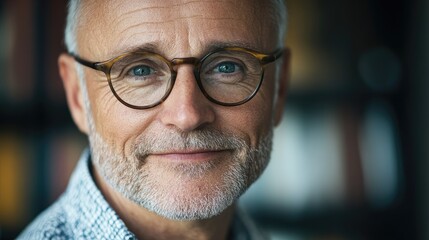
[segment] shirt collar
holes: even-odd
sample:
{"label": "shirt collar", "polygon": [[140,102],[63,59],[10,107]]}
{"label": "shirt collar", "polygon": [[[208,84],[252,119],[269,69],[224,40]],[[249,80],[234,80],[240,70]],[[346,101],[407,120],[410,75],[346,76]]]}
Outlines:
{"label": "shirt collar", "polygon": [[135,239],[135,236],[127,228],[124,223],[110,206],[96,185],[91,174],[91,167],[90,152],[87,148],[82,155],[72,176],[66,194],[69,198],[68,203],[68,209],[67,214],[76,231],[86,231],[86,237],[93,239],[102,239],[103,237],[106,239]]}

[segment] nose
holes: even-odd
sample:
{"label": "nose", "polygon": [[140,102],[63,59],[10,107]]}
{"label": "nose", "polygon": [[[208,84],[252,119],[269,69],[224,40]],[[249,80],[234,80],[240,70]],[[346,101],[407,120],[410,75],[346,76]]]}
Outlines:
{"label": "nose", "polygon": [[177,74],[175,83],[171,92],[167,99],[161,104],[160,120],[165,126],[174,127],[184,132],[188,132],[199,128],[202,126],[213,122],[215,118],[215,114],[212,103],[203,95],[197,84],[194,74],[192,65],[183,65],[177,68]]}

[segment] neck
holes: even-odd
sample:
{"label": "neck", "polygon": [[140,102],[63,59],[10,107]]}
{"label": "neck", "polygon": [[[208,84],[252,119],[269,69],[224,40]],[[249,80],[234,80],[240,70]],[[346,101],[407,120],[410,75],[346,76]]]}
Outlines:
{"label": "neck", "polygon": [[154,239],[192,239],[203,240],[222,239],[227,240],[230,227],[234,213],[234,206],[229,207],[219,215],[209,219],[184,221],[172,220],[153,213],[129,200],[124,197],[106,183],[93,167],[93,175],[96,183],[107,201],[125,224],[129,230],[135,234],[138,239],[143,239],[147,240]]}

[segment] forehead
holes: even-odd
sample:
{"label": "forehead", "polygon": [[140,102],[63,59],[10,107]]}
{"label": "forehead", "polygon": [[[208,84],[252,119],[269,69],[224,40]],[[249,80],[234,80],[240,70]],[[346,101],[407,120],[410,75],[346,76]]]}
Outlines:
{"label": "forehead", "polygon": [[266,21],[268,9],[267,1],[251,0],[215,1],[164,0],[142,1],[137,0],[119,1],[86,1],[82,9],[81,24],[78,33],[78,44],[87,50],[104,57],[111,57],[130,49],[144,45],[154,47],[162,52],[174,54],[186,54],[199,55],[212,44],[224,43],[228,45],[242,45],[262,51],[272,51],[275,47],[275,26],[271,25],[272,21]]}

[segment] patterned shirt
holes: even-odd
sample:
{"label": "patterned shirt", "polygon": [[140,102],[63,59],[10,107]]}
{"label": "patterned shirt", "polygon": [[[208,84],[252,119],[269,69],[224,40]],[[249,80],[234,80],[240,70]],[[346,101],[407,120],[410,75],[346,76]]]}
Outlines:
{"label": "patterned shirt", "polygon": [[[24,231],[17,239],[21,239],[107,239],[137,239],[133,233],[129,231],[125,224],[107,202],[93,180],[91,173],[91,160],[89,150],[85,150],[81,157],[73,174],[66,190],[58,200],[51,206],[37,217]],[[242,211],[238,210],[235,215],[231,228],[230,239],[236,240],[265,239],[267,238],[258,230],[250,219]]]}

